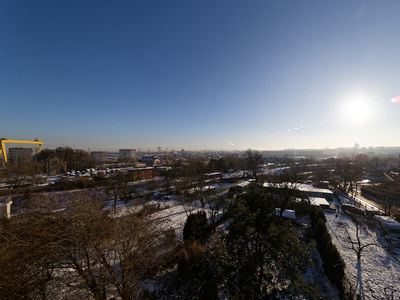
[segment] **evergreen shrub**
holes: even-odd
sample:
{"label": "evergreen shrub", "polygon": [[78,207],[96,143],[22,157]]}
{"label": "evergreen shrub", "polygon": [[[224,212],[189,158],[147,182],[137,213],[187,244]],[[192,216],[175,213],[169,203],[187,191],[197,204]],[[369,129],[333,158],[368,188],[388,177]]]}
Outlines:
{"label": "evergreen shrub", "polygon": [[331,237],[327,228],[326,223],[326,219],[324,213],[321,209],[315,209],[310,212],[310,217],[315,238],[317,242],[317,249],[319,250],[320,254],[323,264],[324,271],[327,276],[331,282],[335,284],[339,291],[340,297],[344,297],[344,281],[345,275],[344,271],[345,267],[345,264],[338,251],[334,244],[332,242]]}
{"label": "evergreen shrub", "polygon": [[326,224],[322,219],[319,219],[315,226],[314,227],[314,232],[315,238],[318,244],[320,244],[321,240],[323,236],[327,231]]}
{"label": "evergreen shrub", "polygon": [[230,187],[228,191],[228,198],[231,199],[237,194],[237,190],[236,187]]}
{"label": "evergreen shrub", "polygon": [[325,250],[320,252],[324,270],[328,278],[335,284],[338,289],[340,294],[343,295],[344,293],[344,280],[345,274],[344,272],[345,268],[345,264],[338,251],[335,245],[331,242],[329,242]]}
{"label": "evergreen shrub", "polygon": [[316,216],[316,222],[318,222],[318,220],[323,220],[325,224],[326,222],[326,218],[324,213],[322,209],[317,209]]}
{"label": "evergreen shrub", "polygon": [[183,240],[186,241],[195,240],[201,242],[208,238],[211,233],[212,229],[211,225],[208,224],[206,214],[203,210],[194,214],[190,214],[187,218],[186,222],[183,229]]}
{"label": "evergreen shrub", "polygon": [[294,205],[291,207],[295,210],[296,216],[304,216],[309,215],[311,210],[312,210],[312,206],[308,202],[304,201],[300,202],[296,202],[292,204]]}

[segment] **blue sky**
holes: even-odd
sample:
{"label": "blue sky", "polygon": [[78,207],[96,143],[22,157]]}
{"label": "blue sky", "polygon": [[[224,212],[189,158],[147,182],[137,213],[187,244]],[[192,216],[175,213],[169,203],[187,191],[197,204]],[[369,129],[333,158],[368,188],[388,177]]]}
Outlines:
{"label": "blue sky", "polygon": [[44,141],[44,147],[53,148],[64,145],[79,149],[114,150],[121,148],[136,148],[156,150],[158,146],[175,150],[232,149],[265,149],[347,147],[358,143],[362,146],[399,146],[400,104],[391,102],[392,97],[400,95],[400,1],[136,1],[5,1],[0,1],[0,77],[1,137],[30,140],[38,138]]}

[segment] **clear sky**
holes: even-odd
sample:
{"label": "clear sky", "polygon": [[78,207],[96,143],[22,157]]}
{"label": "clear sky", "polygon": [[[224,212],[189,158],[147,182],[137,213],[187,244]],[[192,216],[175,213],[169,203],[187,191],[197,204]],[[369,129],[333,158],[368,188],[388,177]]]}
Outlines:
{"label": "clear sky", "polygon": [[308,1],[304,0],[222,1],[158,1],[154,0],[140,1],[43,1],[1,0],[0,8],[0,137],[31,140],[38,138],[44,141],[44,147],[53,148],[64,145],[85,150],[115,150],[121,148],[136,148],[156,150],[158,146],[171,149],[263,149],[351,147],[357,142],[361,146],[400,146],[400,104],[390,100],[400,95],[400,1]]}

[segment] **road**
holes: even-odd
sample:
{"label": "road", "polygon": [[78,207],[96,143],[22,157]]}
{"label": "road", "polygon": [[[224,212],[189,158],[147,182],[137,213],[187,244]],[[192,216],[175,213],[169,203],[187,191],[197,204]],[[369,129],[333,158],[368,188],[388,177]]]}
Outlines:
{"label": "road", "polygon": [[358,193],[355,193],[355,201],[360,202],[361,204],[361,206],[363,206],[366,208],[372,208],[378,210],[382,213],[384,213],[384,211],[379,208],[379,204],[371,200],[367,199]]}

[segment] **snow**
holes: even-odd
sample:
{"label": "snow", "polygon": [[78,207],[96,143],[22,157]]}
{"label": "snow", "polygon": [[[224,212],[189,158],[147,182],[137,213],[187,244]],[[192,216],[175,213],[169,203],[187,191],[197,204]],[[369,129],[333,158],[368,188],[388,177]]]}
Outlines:
{"label": "snow", "polygon": [[[353,241],[356,241],[356,226],[348,215],[342,213],[337,217],[332,213],[325,213],[329,230],[333,241],[345,262],[346,266],[346,275],[353,288],[356,288],[358,293],[363,292],[365,299],[374,299],[373,296],[383,296],[384,288],[388,286],[393,286],[394,299],[400,298],[400,288],[399,284],[400,272],[400,262],[396,257],[389,253],[387,243],[377,228],[368,227],[364,228],[360,226],[360,237],[363,245],[373,243],[377,245],[368,246],[363,249],[361,255],[361,261],[357,260],[356,253],[351,249],[351,245],[343,227],[346,226]],[[356,248],[359,246],[354,244]]]}
{"label": "snow", "polygon": [[[343,226],[347,226],[349,232],[354,242],[356,238],[355,225],[349,216],[343,213],[339,214],[337,218],[335,213],[326,212],[327,225],[331,235],[333,243],[335,244],[346,264],[346,276],[353,289],[356,289],[358,293],[362,292],[367,300],[382,297],[385,288],[389,286],[393,286],[392,290],[396,299],[400,296],[400,286],[398,285],[400,276],[400,262],[388,250],[388,246],[387,242],[378,229],[373,226],[360,230],[360,236],[362,240],[362,245],[370,243],[375,243],[379,246],[369,246],[363,249],[361,256],[361,261],[357,261],[356,253],[352,250]],[[160,209],[152,215],[153,218],[163,220],[162,230],[174,227],[178,240],[182,241],[183,237],[183,228],[187,218],[187,214],[183,206],[178,203],[177,197],[173,195],[171,200],[165,200],[149,201],[144,205],[156,205],[160,204]],[[312,255],[315,266],[314,268],[310,268],[305,277],[311,280],[319,286],[320,290],[323,294],[331,299],[338,299],[337,292],[327,279],[323,271],[318,251],[314,251]],[[143,207],[143,204],[132,206],[126,206],[122,201],[118,201],[116,216],[121,216],[128,213],[128,209],[133,209],[137,211]],[[209,206],[207,205],[202,209],[199,202],[192,213],[202,210],[209,211]],[[342,198],[342,203],[347,201],[347,199]]]}
{"label": "snow", "polygon": [[317,188],[310,184],[294,183],[287,182],[283,183],[277,184],[267,182],[262,185],[267,188],[269,187],[274,188],[288,188],[310,193],[316,193],[333,194],[333,193],[330,189]]}
{"label": "snow", "polygon": [[324,206],[328,206],[330,205],[328,201],[324,198],[316,197],[309,197],[309,198],[311,205],[319,206],[323,205]]}
{"label": "snow", "polygon": [[[346,226],[353,240],[356,241],[356,226],[348,215],[342,212],[336,217],[335,213],[325,212],[328,230],[331,232],[332,241],[336,246],[346,264],[346,275],[349,282],[356,291],[364,294],[364,299],[383,299],[384,289],[389,286],[394,287],[389,291],[393,292],[394,299],[400,298],[400,262],[398,258],[400,255],[400,249],[395,249],[394,254],[390,254],[388,242],[377,227],[372,226],[373,222],[369,222],[370,226],[365,228],[361,228],[360,234],[362,245],[373,243],[377,245],[368,246],[362,250],[361,256],[361,260],[357,260],[356,253],[351,249],[351,245],[349,241],[343,226]],[[185,210],[184,206],[180,205],[177,196],[173,195],[171,200],[155,200],[137,204],[126,204],[122,201],[117,201],[117,209],[115,213],[112,210],[113,201],[107,202],[107,208],[114,217],[121,217],[131,212],[138,212],[145,205],[158,205],[158,211],[152,214],[152,218],[166,221],[162,223],[162,229],[174,228],[177,236],[178,240],[182,241],[183,237],[183,229],[188,214]],[[314,251],[312,257],[316,268],[309,269],[307,277],[311,279],[320,286],[321,292],[333,299],[337,298],[336,294],[324,274],[318,252]],[[203,209],[198,202],[196,208],[190,212],[193,213],[203,210],[207,212],[210,210],[207,204]],[[206,188],[211,189],[215,187],[225,189],[234,184],[227,185],[221,184],[214,184]],[[341,203],[354,203],[353,199],[348,199],[342,196]],[[313,186],[303,185],[303,189],[310,191],[314,190]],[[47,182],[57,181],[57,176],[47,178]],[[324,198],[311,198],[309,199],[318,203],[320,199],[326,202]],[[64,192],[55,192],[55,194],[60,193],[67,195],[77,191],[69,191],[68,193]],[[248,180],[241,183],[248,184]],[[354,244],[355,247],[359,246]]]}
{"label": "snow", "polygon": [[[187,217],[187,215],[182,205],[176,205],[168,209],[162,210],[154,214],[153,217],[155,219],[161,219],[165,221],[167,221],[166,222],[162,224],[162,229],[165,230],[171,227],[175,229],[175,232],[178,240],[181,241],[183,240],[183,228],[185,224]],[[195,213],[201,209],[196,209],[192,212]]]}
{"label": "snow", "polygon": [[387,229],[392,229],[393,231],[400,232],[400,223],[399,223],[392,218],[388,216],[383,216],[377,215],[373,217],[378,220],[383,224],[384,224],[389,228]]}
{"label": "snow", "polygon": [[309,268],[304,275],[304,279],[313,283],[317,285],[323,297],[327,299],[336,300],[340,300],[337,290],[329,280],[324,272],[322,260],[318,251],[315,249],[311,254],[311,258],[314,264],[313,268]]}
{"label": "snow", "polygon": [[[111,216],[116,218],[124,216],[131,213],[139,212],[146,204],[147,206],[154,205],[160,205],[159,210],[153,214],[152,213],[152,218],[155,219],[163,220],[162,226],[161,230],[165,230],[170,228],[174,228],[178,240],[181,241],[183,240],[183,228],[185,224],[189,212],[186,212],[184,206],[179,203],[176,196],[172,195],[171,200],[167,200],[147,201],[146,203],[137,205],[125,205],[123,201],[117,201],[117,209],[115,213],[113,212]],[[201,202],[197,201],[193,206],[195,207],[190,213],[195,213],[199,211],[205,211],[207,214],[208,219],[209,215],[210,208],[208,204],[201,208]],[[105,209],[112,211],[112,207],[113,201],[109,201]],[[223,211],[221,209],[218,214],[220,217]]]}
{"label": "snow", "polygon": [[[284,210],[282,214],[282,217],[287,218],[294,220],[296,219],[295,212],[294,210]],[[280,214],[280,210],[282,209],[278,208],[275,208],[275,212],[278,217]]]}
{"label": "snow", "polygon": [[[151,216],[155,219],[161,219],[167,221],[162,224],[162,230],[165,230],[171,227],[175,229],[176,236],[179,241],[183,241],[183,228],[185,224],[188,215],[185,211],[184,206],[175,202],[175,206],[173,206],[167,209],[161,210]],[[207,217],[209,217],[208,213],[210,209],[209,205],[207,203],[203,209],[200,204],[199,202],[196,209],[190,213],[196,213],[199,211],[204,211],[207,213]],[[218,215],[222,215],[222,210],[220,210]]]}
{"label": "snow", "polygon": [[236,187],[243,188],[244,188],[251,184],[251,182],[249,181],[243,181],[238,183],[237,182]]}

